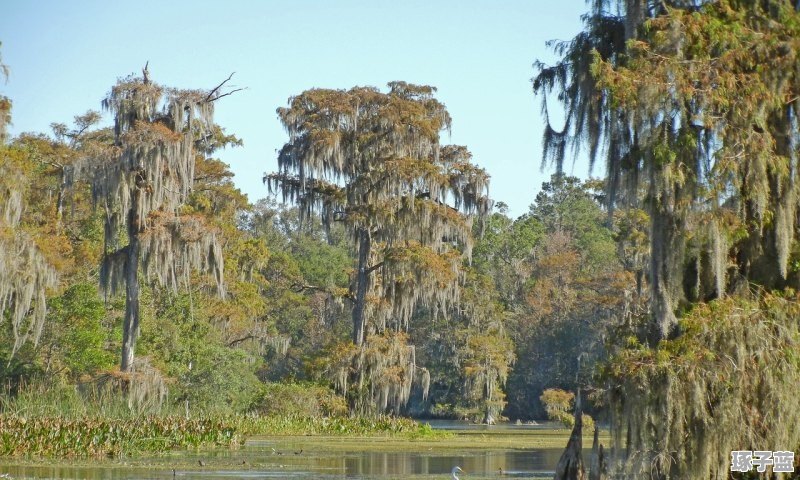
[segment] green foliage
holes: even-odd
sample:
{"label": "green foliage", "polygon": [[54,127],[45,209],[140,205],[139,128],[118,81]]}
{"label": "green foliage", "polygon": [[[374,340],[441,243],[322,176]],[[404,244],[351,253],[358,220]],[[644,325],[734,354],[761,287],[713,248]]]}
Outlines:
{"label": "green foliage", "polygon": [[111,368],[114,363],[114,356],[106,348],[109,338],[109,332],[103,325],[106,315],[105,307],[99,298],[97,287],[88,283],[80,283],[71,286],[60,296],[50,301],[48,318],[49,324],[46,341],[54,345],[47,353],[47,363],[60,360],[73,378],[93,374],[100,370]]}
{"label": "green foliage", "polygon": [[496,212],[488,219],[482,236],[480,236],[473,251],[473,263],[476,269],[491,276],[495,284],[495,289],[503,302],[508,308],[520,299],[524,283],[531,274],[531,260],[544,235],[544,226],[538,218],[527,214],[513,221],[501,212]]}
{"label": "green foliage", "polygon": [[208,419],[194,420],[176,417],[152,417],[108,420],[100,418],[66,419],[59,417],[32,417],[0,416],[0,456],[71,457],[90,457],[113,456],[135,453],[160,453],[173,449],[224,446],[234,445],[242,441],[241,436],[235,433],[235,429],[222,422]]}
{"label": "green foliage", "polygon": [[613,387],[610,392],[615,448],[623,446],[623,432],[627,431],[627,448],[633,453],[620,468],[632,478],[654,468],[672,472],[677,479],[689,474],[704,478],[712,478],[729,472],[730,451],[745,449],[797,450],[800,445],[800,432],[794,427],[800,420],[800,399],[795,391],[800,378],[800,329],[796,320],[800,315],[800,298],[792,291],[772,294],[764,293],[753,299],[731,297],[696,306],[683,317],[680,324],[683,334],[675,339],[661,341],[654,349],[645,346],[621,347],[604,370],[605,377]]}
{"label": "green foliage", "polygon": [[505,326],[506,313],[498,301],[490,277],[470,271],[462,296],[460,309],[464,324],[457,334],[462,346],[459,356],[461,361],[465,382],[462,401],[468,406],[475,406],[480,413],[478,417],[468,415],[475,421],[492,424],[499,420],[506,403],[503,389],[515,359],[513,343],[506,333]]}
{"label": "green foliage", "polygon": [[216,413],[230,414],[250,410],[260,390],[258,379],[253,371],[246,354],[240,351],[233,351],[219,347],[211,347],[202,352],[193,363],[192,369],[180,377],[176,395],[178,399],[188,401],[193,412]]}
{"label": "green foliage", "polygon": [[302,415],[290,414],[270,417],[242,416],[226,416],[201,419],[188,419],[176,416],[115,418],[90,417],[67,419],[60,417],[32,417],[0,415],[0,456],[29,457],[99,457],[141,454],[166,454],[173,450],[195,448],[229,447],[241,445],[248,435],[318,435],[361,436],[372,435],[397,436],[411,439],[448,437],[448,433],[433,430],[430,425],[417,423],[411,420],[384,416],[372,418],[324,417],[309,417]]}
{"label": "green foliage", "polygon": [[587,270],[602,270],[614,265],[617,261],[613,239],[607,224],[607,213],[603,211],[598,200],[599,193],[595,190],[596,183],[592,181],[581,182],[578,178],[555,173],[550,181],[543,184],[534,204],[530,208],[530,215],[538,219],[548,233],[568,232],[577,250],[581,252],[581,268]]}
{"label": "green foliage", "polygon": [[308,235],[298,235],[292,239],[290,246],[293,259],[297,262],[301,275],[309,284],[329,288],[346,287],[348,283],[348,272],[351,268],[351,261],[350,254],[344,246],[330,245]]}
{"label": "green foliage", "polygon": [[631,287],[631,279],[622,269],[607,217],[596,197],[594,181],[582,182],[575,178],[556,174],[543,188],[531,210],[530,216],[542,225],[543,233],[527,261],[529,273],[521,289],[522,297],[515,307],[509,323],[516,346],[517,363],[509,378],[508,391],[511,406],[508,413],[517,418],[542,418],[548,413],[541,403],[540,396],[545,389],[555,387],[573,390],[592,383],[593,365],[604,358],[603,338],[616,313],[623,309],[623,292]]}
{"label": "green foliage", "polygon": [[[574,400],[575,394],[558,389],[545,389],[540,397],[540,401],[544,405],[547,415],[550,420],[561,422],[567,428],[571,429],[574,425],[575,421],[574,408]],[[591,430],[594,426],[594,421],[588,414],[582,413],[582,421],[584,428]]]}
{"label": "green foliage", "polygon": [[553,420],[559,414],[569,414],[574,398],[574,394],[560,389],[545,389],[540,397],[541,402],[544,405],[549,417]]}
{"label": "green foliage", "polygon": [[[336,221],[343,225],[352,251],[353,276],[346,284],[328,272],[313,271],[326,265],[302,265],[305,271],[324,283],[302,288],[326,291],[333,296],[346,296],[352,303],[352,343],[362,348],[371,335],[377,342],[385,333],[407,331],[416,308],[445,309],[458,300],[461,259],[470,256],[472,237],[471,216],[482,220],[490,208],[487,172],[471,163],[471,154],[464,146],[440,146],[440,132],[449,128],[450,118],[444,105],[436,99],[434,87],[391,81],[387,94],[370,87],[356,87],[349,90],[310,89],[290,99],[288,107],[278,109],[278,115],[290,137],[278,155],[279,171],[263,177],[271,191],[280,190],[284,200],[297,204],[301,220],[318,214],[328,233]],[[355,363],[349,371],[350,381],[343,381],[336,368],[336,387],[361,386],[349,394],[353,406],[373,410],[366,400],[377,401],[378,410],[399,410],[408,400],[414,365],[396,365],[398,359],[413,360],[413,355],[391,353],[387,359],[380,359],[381,348],[371,349],[376,365],[390,364],[410,374],[393,387],[382,384],[388,377],[372,378],[370,372],[380,375],[384,368],[368,368],[353,355]],[[334,290],[329,287],[335,283],[347,285]],[[387,389],[398,394],[382,395]]]}
{"label": "green foliage", "polygon": [[[7,390],[0,398],[0,413],[8,416],[32,418],[46,417],[67,419],[96,418],[121,419],[154,414],[156,409],[145,412],[141,409],[132,408],[127,395],[123,394],[114,382],[119,379],[114,374],[102,374],[78,383],[70,382],[46,377],[39,375],[16,385],[14,390]],[[168,408],[161,408],[160,413],[165,415],[169,413]]]}
{"label": "green foliage", "polygon": [[419,312],[413,325],[414,343],[418,345],[418,362],[427,366],[425,373],[430,376],[429,399],[422,395],[415,398],[411,408],[413,413],[452,418],[467,419],[473,422],[492,424],[502,419],[502,413],[506,405],[505,385],[515,359],[513,342],[506,331],[507,313],[491,277],[476,268],[464,267],[467,275],[458,304],[453,306],[443,318],[430,318],[431,312]]}
{"label": "green foliage", "polygon": [[546,128],[544,155],[561,169],[566,144],[587,149],[592,162],[599,153],[606,155],[606,205],[623,211],[615,214],[617,240],[625,268],[636,275],[636,294],[629,296],[618,326],[612,330],[612,344],[622,344],[606,372],[612,400],[612,427],[618,452],[625,452],[614,474],[621,478],[727,478],[731,451],[779,441],[783,449],[795,449],[799,438],[785,426],[796,423],[797,401],[790,385],[797,384],[797,298],[778,292],[799,282],[790,265],[797,248],[798,165],[800,58],[800,12],[795,1],[773,1],[655,2],[635,1],[594,2],[585,30],[569,42],[555,44],[560,60],[552,68],[540,64],[533,88],[540,94],[556,93],[567,117],[565,129]]}
{"label": "green foliage", "polygon": [[264,417],[243,416],[236,417],[236,422],[242,432],[249,435],[348,435],[362,436],[374,434],[406,436],[412,438],[427,436],[447,436],[440,432],[434,431],[428,426],[421,425],[410,419],[382,415],[369,417],[311,417],[295,414]]}
{"label": "green foliage", "polygon": [[264,416],[282,416],[287,415],[301,417],[312,417],[316,418],[323,417],[342,416],[347,413],[347,404],[343,397],[339,396],[330,388],[306,382],[307,383],[268,383],[263,386],[261,391],[253,406],[253,410]]}

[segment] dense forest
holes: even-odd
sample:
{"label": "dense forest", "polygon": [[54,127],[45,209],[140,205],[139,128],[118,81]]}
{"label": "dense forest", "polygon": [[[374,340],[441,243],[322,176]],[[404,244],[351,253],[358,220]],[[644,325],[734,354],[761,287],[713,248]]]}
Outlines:
{"label": "dense forest", "polygon": [[[42,415],[90,415],[98,409],[122,415],[367,417],[452,418],[480,422],[557,420],[577,429],[597,424],[611,431],[610,451],[592,466],[592,478],[729,478],[732,450],[800,450],[800,297],[799,193],[800,5],[786,0],[653,1],[647,0],[595,0],[584,19],[585,29],[572,40],[551,44],[560,60],[551,65],[535,62],[532,85],[546,121],[541,167],[554,171],[523,215],[512,219],[505,204],[491,200],[490,176],[466,147],[442,142],[452,120],[434,87],[393,81],[384,88],[312,89],[298,93],[276,111],[287,139],[264,175],[264,198],[253,201],[236,188],[230,167],[216,157],[222,149],[245,147],[237,135],[214,122],[214,106],[238,92],[225,81],[209,89],[181,90],[158,84],[156,71],[119,79],[99,104],[46,132],[6,135],[13,99],[0,97],[0,415]],[[603,177],[585,180],[564,173],[571,158],[587,157]],[[565,458],[563,478],[583,478],[580,450]]]}

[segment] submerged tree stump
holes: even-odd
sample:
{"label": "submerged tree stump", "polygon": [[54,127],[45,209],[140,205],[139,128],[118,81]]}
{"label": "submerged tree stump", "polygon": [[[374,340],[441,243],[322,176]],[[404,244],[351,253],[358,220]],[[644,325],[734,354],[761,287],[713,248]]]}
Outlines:
{"label": "submerged tree stump", "polygon": [[602,444],[599,444],[599,429],[595,426],[594,433],[592,451],[590,462],[590,467],[588,479],[591,480],[605,480],[605,462],[603,448]]}
{"label": "submerged tree stump", "polygon": [[575,419],[574,426],[566,447],[556,467],[554,480],[583,480],[586,478],[582,458],[582,409],[580,391],[579,388],[576,397],[574,416]]}

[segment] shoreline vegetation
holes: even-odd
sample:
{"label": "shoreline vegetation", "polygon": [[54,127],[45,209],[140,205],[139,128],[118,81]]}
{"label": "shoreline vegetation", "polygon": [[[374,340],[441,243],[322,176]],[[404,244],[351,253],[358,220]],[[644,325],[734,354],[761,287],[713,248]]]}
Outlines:
{"label": "shoreline vegetation", "polygon": [[[164,398],[159,404],[131,394],[131,384],[126,392],[121,392],[107,384],[102,387],[88,382],[82,389],[67,385],[50,385],[34,381],[0,397],[0,462],[36,462],[49,459],[68,462],[156,458],[192,452],[202,454],[221,449],[236,449],[283,442],[308,451],[405,451],[542,448],[563,448],[571,432],[566,428],[525,430],[489,429],[446,430],[434,429],[427,421],[389,415],[367,416],[351,416],[335,403],[337,399],[320,390],[313,398],[297,398],[299,386],[289,388],[269,385],[247,413],[234,413],[217,410],[190,409],[188,414],[181,402]],[[584,448],[591,448],[591,435],[585,435]],[[306,385],[303,391],[314,390]]]}
{"label": "shoreline vegetation", "polygon": [[243,446],[248,439],[255,436],[343,436],[396,437],[404,440],[449,438],[451,433],[433,430],[430,425],[405,418],[382,416],[373,418],[361,417],[326,417],[312,418],[295,415],[262,417],[249,415],[237,415],[225,417],[186,418],[175,416],[156,416],[121,418],[103,418],[25,417],[0,415],[0,457],[45,458],[82,458],[115,457],[167,453],[172,451],[223,447],[232,448]]}
{"label": "shoreline vegetation", "polygon": [[[263,446],[268,456],[271,445],[291,445],[293,449],[308,452],[332,451],[413,452],[524,449],[562,449],[571,432],[564,428],[525,430],[436,430],[427,423],[400,417],[337,417],[303,418],[294,415],[262,417],[239,415],[226,418],[206,418],[188,419],[174,416],[135,418],[95,418],[13,417],[0,414],[0,464],[36,465],[43,461],[55,461],[77,466],[86,463],[125,461],[125,466],[160,467],[165,458],[173,468],[196,465],[196,455],[215,459],[219,450],[235,450]],[[584,435],[583,446],[586,451],[591,448],[591,435]],[[600,438],[607,442],[609,437],[605,431]],[[273,447],[272,454],[281,455]]]}
{"label": "shoreline vegetation", "polygon": [[[430,425],[405,418],[385,415],[371,416],[349,416],[340,404],[341,399],[327,390],[306,385],[285,386],[267,385],[247,411],[237,412],[215,409],[186,408],[186,403],[161,397],[156,401],[149,395],[138,395],[139,387],[134,380],[123,385],[87,383],[81,388],[69,385],[50,385],[34,381],[0,397],[0,458],[114,458],[135,455],[164,453],[181,450],[240,447],[253,436],[390,436],[404,439],[447,438],[450,433],[432,430]],[[316,392],[313,396],[298,397],[301,387],[304,392]]]}

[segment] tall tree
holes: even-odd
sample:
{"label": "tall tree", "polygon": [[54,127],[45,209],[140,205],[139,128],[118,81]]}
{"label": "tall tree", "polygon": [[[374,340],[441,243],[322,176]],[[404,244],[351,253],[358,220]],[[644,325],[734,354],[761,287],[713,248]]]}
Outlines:
{"label": "tall tree", "polygon": [[490,204],[487,194],[488,174],[471,163],[471,154],[462,146],[440,146],[439,133],[450,126],[450,118],[443,104],[435,99],[433,87],[391,82],[388,94],[365,86],[342,90],[313,89],[291,98],[289,107],[279,109],[278,114],[290,138],[279,153],[279,172],[264,177],[272,190],[280,189],[285,199],[297,203],[304,216],[318,210],[325,226],[339,220],[346,225],[355,253],[355,271],[349,290],[352,303],[352,343],[360,348],[370,334],[381,333],[390,327],[398,331],[406,328],[417,304],[440,308],[452,303],[458,298],[462,254],[454,246],[460,244],[468,257],[471,249],[471,213],[483,218]]}
{"label": "tall tree", "polygon": [[[10,122],[11,100],[0,94],[0,323],[9,318],[13,332],[14,344],[11,352],[12,356],[24,342],[31,338],[38,342],[46,316],[46,292],[57,285],[56,271],[38,246],[39,237],[23,228],[21,224],[27,190],[30,186],[32,163],[18,150],[13,151],[5,144],[6,126]],[[0,58],[0,77],[6,78],[8,70]]]}
{"label": "tall tree", "polygon": [[132,370],[140,319],[139,296],[140,268],[148,279],[175,291],[192,269],[213,272],[218,293],[224,295],[222,253],[216,230],[208,228],[200,215],[180,215],[182,207],[192,189],[197,151],[194,144],[205,141],[213,127],[213,103],[220,95],[220,86],[210,91],[168,89],[150,81],[146,67],[143,77],[130,77],[120,80],[103,101],[103,107],[114,114],[114,144],[95,150],[86,167],[96,203],[105,210],[105,254],[101,265],[100,280],[103,289],[114,294],[124,285],[126,295],[121,370]]}
{"label": "tall tree", "polygon": [[613,315],[620,307],[622,296],[618,294],[628,279],[623,273],[616,255],[611,229],[606,225],[606,217],[594,194],[594,181],[582,182],[577,178],[555,173],[549,182],[544,183],[526,218],[522,217],[516,223],[535,221],[542,227],[543,235],[535,242],[533,252],[526,261],[529,273],[525,280],[522,301],[515,306],[510,329],[515,339],[518,360],[509,380],[508,393],[511,403],[508,413],[517,416],[539,418],[546,414],[540,400],[543,390],[554,387],[568,389],[585,388],[592,384],[591,371],[604,355],[603,338]]}
{"label": "tall tree", "polygon": [[497,299],[497,294],[489,276],[470,270],[464,295],[457,310],[465,325],[456,335],[462,346],[460,354],[465,380],[463,396],[466,401],[476,406],[482,415],[477,419],[486,424],[495,424],[506,405],[504,387],[515,359],[513,344],[505,331],[504,319],[508,316]]}
{"label": "tall tree", "polygon": [[[541,65],[533,87],[542,94],[556,90],[568,113],[564,129],[547,129],[545,148],[558,165],[563,161],[565,145],[588,146],[592,157],[604,152],[610,206],[626,210],[620,238],[631,246],[637,223],[648,222],[649,251],[636,250],[649,256],[646,278],[651,307],[638,339],[648,348],[622,350],[611,369],[612,410],[619,414],[616,432],[628,431],[627,472],[632,478],[646,471],[658,478],[721,478],[729,474],[729,451],[740,446],[779,441],[795,449],[800,437],[782,425],[795,423],[798,402],[790,385],[796,382],[796,360],[798,324],[791,319],[799,301],[793,292],[771,292],[798,285],[797,259],[798,167],[800,65],[800,4],[786,0],[704,2],[630,0],[596,2],[584,33],[556,47],[564,58],[552,68]],[[723,380],[731,375],[758,383],[758,398],[749,394],[750,388]],[[769,352],[749,341],[749,334],[770,337]],[[737,365],[759,365],[757,372],[713,360],[727,358]],[[780,325],[775,335],[765,333],[775,321]],[[727,329],[732,321],[746,325]],[[770,416],[751,413],[776,410]],[[714,300],[712,311],[702,303]],[[765,404],[764,398],[781,399]]]}

